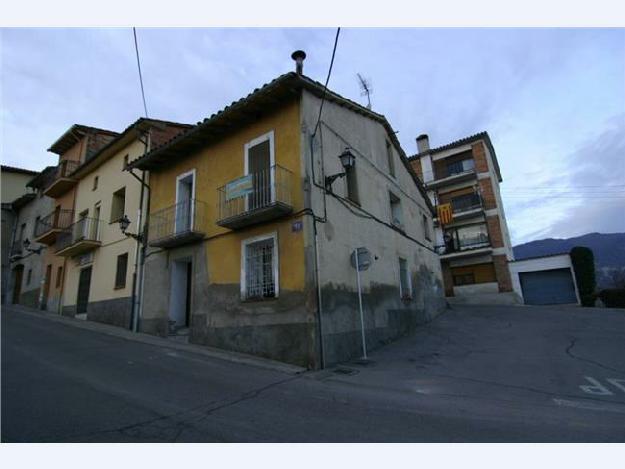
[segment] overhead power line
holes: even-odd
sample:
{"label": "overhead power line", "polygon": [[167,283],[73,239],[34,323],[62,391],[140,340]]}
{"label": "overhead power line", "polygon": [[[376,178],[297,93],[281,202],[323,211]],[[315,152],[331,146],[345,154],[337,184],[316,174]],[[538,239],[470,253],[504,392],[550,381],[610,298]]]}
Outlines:
{"label": "overhead power line", "polygon": [[326,93],[333,66],[336,50],[340,32],[341,27],[338,27],[336,33],[331,60],[329,68],[322,95],[318,118],[313,132],[312,137],[314,138],[318,129],[321,117],[324,102]]}
{"label": "overhead power line", "polygon": [[138,47],[136,30],[134,26],[133,29],[134,42],[136,54],[138,70],[142,97],[145,114],[146,119],[148,117],[148,113],[144,89],[140,60],[139,51]]}

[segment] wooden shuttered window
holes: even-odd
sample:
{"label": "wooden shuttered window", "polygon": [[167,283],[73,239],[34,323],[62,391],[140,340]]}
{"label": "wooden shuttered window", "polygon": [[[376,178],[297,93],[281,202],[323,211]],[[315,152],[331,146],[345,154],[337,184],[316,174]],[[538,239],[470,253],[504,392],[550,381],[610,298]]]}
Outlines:
{"label": "wooden shuttered window", "polygon": [[127,270],[128,258],[128,253],[117,256],[117,264],[115,280],[115,288],[117,289],[125,287],[126,283]]}

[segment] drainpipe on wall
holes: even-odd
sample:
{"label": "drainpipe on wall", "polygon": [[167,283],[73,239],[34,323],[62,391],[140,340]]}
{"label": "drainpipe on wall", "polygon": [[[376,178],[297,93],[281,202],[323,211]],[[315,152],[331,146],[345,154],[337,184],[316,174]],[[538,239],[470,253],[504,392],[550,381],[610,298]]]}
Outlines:
{"label": "drainpipe on wall", "polygon": [[317,310],[319,329],[320,355],[321,369],[325,369],[325,353],[323,333],[323,326],[322,317],[323,313],[321,288],[320,277],[320,267],[318,243],[317,222],[313,214],[314,243],[315,255],[315,269],[317,293]]}
{"label": "drainpipe on wall", "polygon": [[[145,183],[146,172],[142,170],[141,181],[140,203],[137,215],[137,221],[138,233],[141,237],[137,239],[135,257],[135,266],[133,276],[133,281],[131,303],[131,320],[130,329],[134,332],[138,332],[142,306],[144,278],[144,268],[145,252],[147,244],[147,232],[146,228],[148,219],[147,213],[144,221],[143,212],[143,206],[146,200],[145,190],[149,190],[149,186]],[[148,131],[144,142],[144,155],[148,153],[150,146],[150,131]],[[148,194],[146,211],[149,211],[149,194]],[[139,178],[129,169],[130,174],[137,179]]]}
{"label": "drainpipe on wall", "polygon": [[136,241],[135,266],[133,276],[133,291],[131,303],[131,328],[133,332],[138,332],[140,315],[142,304],[143,276],[144,256],[145,246],[147,242],[143,219],[143,208],[145,197],[146,184],[145,183],[145,171],[142,171],[141,183],[140,204],[137,215],[137,223],[142,237]]}
{"label": "drainpipe on wall", "polygon": [[11,283],[10,278],[12,274],[11,263],[11,249],[15,242],[15,237],[17,230],[17,213],[11,204],[10,212],[13,217],[13,226],[11,232],[11,240],[8,249],[9,249],[6,268],[7,268],[6,277],[2,279],[2,290],[5,294],[4,303],[7,304],[12,304],[12,292],[8,292],[8,287]]}

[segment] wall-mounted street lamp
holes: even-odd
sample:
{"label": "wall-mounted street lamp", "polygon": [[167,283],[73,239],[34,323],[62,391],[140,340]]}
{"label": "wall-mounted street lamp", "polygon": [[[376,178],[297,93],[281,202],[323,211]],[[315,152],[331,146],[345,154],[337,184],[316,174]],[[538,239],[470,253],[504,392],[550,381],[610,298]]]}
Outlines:
{"label": "wall-mounted street lamp", "polygon": [[127,230],[131,222],[127,215],[124,215],[119,221],[119,226],[121,231],[125,236],[130,237],[137,240],[137,241],[142,242],[143,240],[143,235],[142,233],[136,234],[132,233],[128,233]]}
{"label": "wall-mounted street lamp", "polygon": [[343,169],[344,167],[344,172],[335,174],[330,176],[326,176],[325,181],[325,187],[327,191],[331,192],[331,188],[332,184],[336,179],[344,177],[352,170],[355,165],[355,157],[348,146],[344,150],[339,156]]}
{"label": "wall-mounted street lamp", "polygon": [[25,250],[31,253],[38,254],[40,254],[43,248],[43,246],[41,246],[37,248],[30,248],[31,243],[29,239],[27,238],[23,240],[23,246]]}

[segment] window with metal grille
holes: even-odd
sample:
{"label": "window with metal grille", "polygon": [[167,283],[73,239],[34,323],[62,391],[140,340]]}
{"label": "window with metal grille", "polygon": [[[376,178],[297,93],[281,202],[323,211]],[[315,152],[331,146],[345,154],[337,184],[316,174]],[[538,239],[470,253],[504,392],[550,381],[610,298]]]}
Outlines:
{"label": "window with metal grille", "polygon": [[120,288],[124,288],[126,284],[127,265],[128,259],[128,253],[117,256],[117,266],[115,280],[115,287],[116,289]]}
{"label": "window with metal grille", "polygon": [[399,258],[400,285],[400,294],[401,298],[405,299],[409,299],[412,295],[411,288],[411,284],[409,276],[408,268],[406,259]]}
{"label": "window with metal grille", "polygon": [[27,280],[26,284],[29,285],[30,285],[32,278],[32,269],[29,269],[27,275]]}
{"label": "window with metal grille", "polygon": [[274,237],[247,244],[245,248],[245,295],[246,299],[253,299],[270,298],[276,296],[275,260],[275,246]]}

